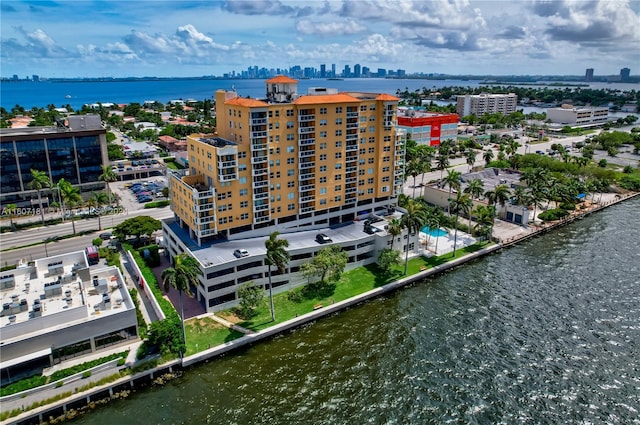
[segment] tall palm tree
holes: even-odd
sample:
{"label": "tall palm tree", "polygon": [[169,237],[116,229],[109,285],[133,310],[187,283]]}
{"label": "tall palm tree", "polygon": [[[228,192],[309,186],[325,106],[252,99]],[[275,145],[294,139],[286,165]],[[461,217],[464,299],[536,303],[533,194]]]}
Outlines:
{"label": "tall palm tree", "polygon": [[491,206],[478,205],[473,212],[476,218],[476,223],[474,227],[476,234],[484,237],[488,236],[491,237],[492,230],[495,217],[495,208]]}
{"label": "tall palm tree", "polygon": [[[71,208],[80,204],[82,200],[80,193],[78,188],[74,186],[69,182],[62,178],[57,185],[62,203],[63,214],[64,216],[64,212],[65,206]],[[71,217],[73,232],[74,236],[76,233],[75,222],[74,217],[76,216],[72,213]]]}
{"label": "tall palm tree", "polygon": [[476,199],[480,197],[484,192],[484,184],[482,180],[480,179],[474,179],[469,182],[468,186],[464,189],[464,193],[469,193],[471,196],[471,200]]}
{"label": "tall palm tree", "polygon": [[473,206],[473,203],[471,199],[469,194],[465,194],[461,192],[457,192],[455,199],[450,200],[450,206],[451,212],[455,213],[456,217],[454,227],[454,239],[453,258],[455,258],[457,241],[457,233],[458,229],[457,227],[458,221],[460,214],[469,215],[470,211]]}
{"label": "tall palm tree", "polygon": [[415,233],[418,234],[419,231],[424,224],[426,220],[425,212],[421,203],[417,202],[413,199],[410,199],[405,206],[406,213],[401,218],[402,227],[406,229],[408,233],[405,254],[405,259],[404,274],[407,275],[408,257],[411,233]]}
{"label": "tall palm tree", "polygon": [[394,242],[397,236],[399,236],[402,232],[402,225],[400,220],[396,218],[393,219],[389,221],[388,232],[392,237],[391,245],[391,249],[393,249]]}
{"label": "tall palm tree", "polygon": [[469,166],[469,172],[470,172],[475,163],[477,155],[476,151],[472,149],[468,149],[465,154],[466,160],[466,162]]}
{"label": "tall palm tree", "polygon": [[416,180],[417,177],[420,173],[420,169],[419,162],[416,160],[411,160],[407,165],[405,171],[407,175],[411,175],[413,178],[413,192],[412,197],[415,198]]}
{"label": "tall palm tree", "polygon": [[[163,271],[161,276],[163,283],[165,293],[172,287],[179,292],[179,303],[183,342],[186,346],[186,336],[184,324],[184,314],[182,300],[183,291],[189,297],[195,296],[191,290],[191,286],[197,286],[199,283],[199,277],[202,273],[198,262],[195,258],[190,256],[186,253],[181,253],[174,258],[174,266],[168,268]],[[183,353],[180,349],[181,358]]]}
{"label": "tall palm tree", "polygon": [[449,160],[448,156],[441,153],[437,156],[436,161],[436,167],[440,172],[440,179],[442,182],[443,176],[443,172],[449,165]]}
{"label": "tall palm tree", "polygon": [[279,232],[276,231],[271,233],[269,237],[265,242],[266,253],[265,258],[265,263],[268,268],[269,291],[271,315],[272,321],[275,321],[275,315],[273,299],[271,276],[271,266],[276,266],[280,273],[284,273],[286,266],[290,259],[290,254],[284,249],[290,245],[287,239],[277,239]]}
{"label": "tall palm tree", "polygon": [[485,192],[485,198],[487,198],[488,202],[495,207],[499,204],[503,208],[509,199],[511,195],[511,191],[509,187],[505,184],[499,184],[492,190]]}
{"label": "tall palm tree", "polygon": [[[458,192],[461,185],[460,179],[461,177],[461,173],[457,171],[453,170],[448,170],[448,174],[443,180],[443,185],[449,187],[449,198],[451,198],[452,192],[455,188]],[[450,209],[448,207],[448,213],[450,213]]]}
{"label": "tall palm tree", "polygon": [[43,189],[51,187],[51,181],[45,172],[33,169],[30,169],[32,179],[27,185],[29,189],[37,191],[39,206],[41,217],[42,224],[44,225],[44,212],[42,204],[42,199],[41,194]]}
{"label": "tall palm tree", "polygon": [[100,207],[109,203],[108,195],[104,192],[92,192],[91,197],[87,200],[87,204],[91,207],[95,208],[99,211],[97,213],[99,228],[99,230],[102,230],[101,223],[101,215]]}
{"label": "tall palm tree", "polygon": [[105,165],[101,165],[102,173],[98,177],[98,179],[105,182],[107,193],[107,198],[109,203],[112,203],[112,196],[109,183],[112,182],[117,181],[118,178],[117,175],[109,165]]}

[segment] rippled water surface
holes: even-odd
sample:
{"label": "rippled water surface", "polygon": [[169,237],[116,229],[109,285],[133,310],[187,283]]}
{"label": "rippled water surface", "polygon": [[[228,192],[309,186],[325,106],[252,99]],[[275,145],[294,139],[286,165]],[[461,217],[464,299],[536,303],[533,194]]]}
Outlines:
{"label": "rippled water surface", "polygon": [[127,401],[114,403],[77,421],[88,424],[199,424],[342,424],[517,423],[640,423],[640,212],[640,199],[634,199],[591,216],[569,226],[403,290],[237,353],[195,367],[167,386],[134,393]]}

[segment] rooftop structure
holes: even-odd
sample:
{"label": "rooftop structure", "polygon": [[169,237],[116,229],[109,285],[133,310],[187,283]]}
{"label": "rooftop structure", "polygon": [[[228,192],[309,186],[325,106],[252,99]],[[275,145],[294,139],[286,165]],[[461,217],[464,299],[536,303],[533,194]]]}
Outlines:
{"label": "rooftop structure", "polygon": [[71,357],[99,350],[120,341],[136,338],[138,334],[135,308],[118,267],[90,267],[84,250],[37,260],[28,265],[0,273],[0,301],[2,305],[0,324],[1,339],[0,346],[2,378],[14,377],[38,367],[48,367],[60,361],[62,357]]}

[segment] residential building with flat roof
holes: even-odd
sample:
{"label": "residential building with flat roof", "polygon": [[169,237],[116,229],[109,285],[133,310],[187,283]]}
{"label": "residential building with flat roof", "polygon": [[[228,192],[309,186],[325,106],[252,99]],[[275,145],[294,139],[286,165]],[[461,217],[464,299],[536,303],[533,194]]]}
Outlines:
{"label": "residential building with flat roof", "polygon": [[398,107],[397,127],[406,131],[410,139],[414,140],[419,144],[434,146],[439,146],[443,141],[450,140],[456,141],[457,137],[459,118],[457,114],[443,114],[427,112],[427,111],[404,107]]}
{"label": "residential building with flat roof", "polygon": [[[240,97],[236,92],[219,90],[216,94],[217,131],[215,135],[194,134],[187,138],[188,174],[171,173],[170,188],[175,219],[164,222],[164,240],[171,256],[188,251],[200,260],[205,277],[198,295],[205,307],[218,308],[234,301],[239,279],[264,278],[263,252],[252,249],[259,257],[237,259],[232,256],[234,244],[243,245],[251,238],[265,237],[276,230],[289,240],[294,232],[325,230],[347,225],[357,219],[379,211],[386,211],[394,205],[402,189],[405,145],[403,132],[397,132],[396,119],[398,98],[385,94],[350,92],[338,93],[330,89],[314,88],[307,95],[297,95],[297,80],[280,76],[266,81],[267,95],[263,100]],[[234,274],[226,282],[223,302],[212,301],[218,294],[206,276],[216,276],[223,269]],[[211,254],[201,259],[199,252],[209,246],[217,248],[221,242],[227,255]],[[240,276],[237,268],[247,262],[247,276]],[[323,247],[314,242],[307,250],[312,253]],[[363,251],[354,256],[353,263],[362,260]],[[364,233],[354,239],[354,243],[371,235]],[[303,237],[313,243],[314,235]],[[372,254],[366,261],[376,261]],[[352,244],[345,239],[344,246]]]}
{"label": "residential building with flat roof", "polygon": [[84,250],[40,259],[0,273],[0,300],[2,307],[0,314],[0,366],[3,382],[58,363],[68,358],[96,352],[111,346],[138,338],[136,310],[119,269],[115,267],[94,266],[90,268]]}
{"label": "residential building with flat roof", "polygon": [[[30,170],[34,169],[45,172],[54,185],[63,178],[82,191],[102,190],[105,184],[98,179],[102,172],[101,165],[109,163],[106,144],[106,132],[98,115],[74,115],[68,117],[68,124],[55,127],[33,127],[0,129],[0,166],[2,170],[0,174],[0,201],[3,206],[9,203],[16,203],[19,207],[30,206],[37,198],[37,191],[29,190],[28,185],[32,179]],[[47,205],[49,193],[43,192],[44,205]]]}
{"label": "residential building with flat roof", "polygon": [[509,114],[516,111],[517,103],[517,95],[513,93],[505,94],[493,94],[484,93],[476,95],[466,95],[457,97],[457,114],[461,117],[472,115],[480,116],[486,114],[494,113]]}

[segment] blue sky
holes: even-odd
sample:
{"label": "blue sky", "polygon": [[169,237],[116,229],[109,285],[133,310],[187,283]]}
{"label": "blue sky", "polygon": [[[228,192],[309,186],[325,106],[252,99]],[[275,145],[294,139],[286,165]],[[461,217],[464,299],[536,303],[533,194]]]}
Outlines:
{"label": "blue sky", "polygon": [[633,76],[640,73],[640,1],[533,0],[487,1],[459,0],[386,0],[298,1],[269,0],[191,1],[182,0],[40,1],[3,0],[0,4],[0,72],[2,76],[37,74],[46,77],[194,76],[221,74],[255,65],[271,68],[285,68],[295,65],[319,67],[321,63],[336,64],[338,70],[358,63],[371,68],[404,69],[408,72],[463,74],[526,75],[561,74],[583,75],[586,67],[594,67],[596,75],[618,74],[621,68],[629,67]]}

